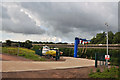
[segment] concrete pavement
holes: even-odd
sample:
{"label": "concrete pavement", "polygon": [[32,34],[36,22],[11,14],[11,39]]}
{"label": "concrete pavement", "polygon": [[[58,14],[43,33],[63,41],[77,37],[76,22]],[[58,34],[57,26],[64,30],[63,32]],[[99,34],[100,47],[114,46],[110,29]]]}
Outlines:
{"label": "concrete pavement", "polygon": [[94,66],[95,62],[94,60],[90,60],[81,58],[65,57],[62,57],[66,59],[66,61],[2,61],[2,72],[9,72],[24,71],[30,71],[43,70],[58,69],[74,68],[78,67],[93,66]]}

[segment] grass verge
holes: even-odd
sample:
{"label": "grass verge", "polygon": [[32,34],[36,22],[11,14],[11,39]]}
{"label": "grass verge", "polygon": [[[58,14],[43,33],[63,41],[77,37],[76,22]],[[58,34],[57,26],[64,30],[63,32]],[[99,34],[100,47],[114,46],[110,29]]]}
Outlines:
{"label": "grass verge", "polygon": [[[35,54],[35,51],[25,48],[19,48],[19,49],[16,47],[2,47],[2,51],[3,55],[4,53],[12,55],[17,55],[18,54],[18,56],[22,56],[22,57],[36,61],[45,61],[45,58],[40,57],[39,55]],[[19,54],[17,53],[19,52]]]}
{"label": "grass verge", "polygon": [[98,71],[98,69],[96,69],[96,72],[90,72],[89,77],[94,78],[111,78],[118,79],[118,77],[119,69],[114,67],[113,67],[109,69],[107,68],[106,70],[105,68],[103,72]]}

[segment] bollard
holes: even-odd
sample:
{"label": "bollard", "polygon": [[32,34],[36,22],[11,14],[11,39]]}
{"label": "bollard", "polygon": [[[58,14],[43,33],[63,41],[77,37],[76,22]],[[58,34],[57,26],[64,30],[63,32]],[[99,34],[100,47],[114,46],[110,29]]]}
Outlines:
{"label": "bollard", "polygon": [[102,61],[102,65],[104,65],[104,61]]}
{"label": "bollard", "polygon": [[108,60],[106,60],[105,65],[107,68],[108,66]]}
{"label": "bollard", "polygon": [[101,60],[99,63],[100,67],[101,65]]}
{"label": "bollard", "polygon": [[95,66],[97,69],[97,53],[95,53]]}

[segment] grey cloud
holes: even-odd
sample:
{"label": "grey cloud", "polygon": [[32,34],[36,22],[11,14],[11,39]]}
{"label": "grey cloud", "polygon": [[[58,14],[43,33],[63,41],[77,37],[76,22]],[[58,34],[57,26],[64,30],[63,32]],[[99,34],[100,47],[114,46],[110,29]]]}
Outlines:
{"label": "grey cloud", "polygon": [[[2,27],[3,25],[2,29],[3,31],[16,33],[29,34],[42,34],[46,32],[38,26],[36,26],[34,21],[29,18],[28,15],[25,14],[21,12],[20,11],[19,7],[18,9],[16,8],[10,9],[12,8],[9,9],[4,7],[2,10],[3,15],[2,13],[3,16],[2,17],[3,21],[2,19]],[[9,16],[9,18],[6,18],[6,16]]]}
{"label": "grey cloud", "polygon": [[[111,26],[117,27],[116,22],[113,21],[117,21],[117,3],[89,3],[85,6],[86,3],[22,3],[22,6],[26,8],[28,8],[33,11],[39,13],[40,18],[45,22],[48,22],[50,26],[51,25],[55,27],[53,28],[57,31],[61,30],[61,32],[66,33],[72,30],[71,28],[76,28],[80,29],[79,28],[85,31],[85,30],[89,28],[89,31],[102,30],[106,29],[104,27],[104,25],[105,21],[109,21],[108,22]],[[112,15],[113,15],[112,19],[110,21],[106,19],[111,16]],[[114,31],[115,31],[113,27],[110,29]],[[33,6],[36,5],[35,7]],[[68,28],[65,28],[66,27]]]}
{"label": "grey cloud", "polygon": [[[106,28],[104,24],[106,21],[110,25],[109,30],[111,30],[116,33],[118,25],[117,24],[117,16],[118,18],[117,11],[117,3],[79,3],[58,3],[52,2],[54,3],[48,2],[45,3],[41,2],[24,2],[26,3],[21,3],[18,5],[22,7],[20,8],[24,8],[30,10],[38,19],[42,21],[43,24],[41,25],[49,29],[46,31],[43,30],[35,26],[35,22],[31,21],[27,16],[20,13],[18,13],[14,14],[14,17],[19,19],[21,23],[20,24],[16,24],[8,20],[9,25],[4,22],[5,26],[10,26],[11,24],[11,28],[5,27],[4,30],[13,32],[17,33],[32,34],[38,34],[45,33],[43,34],[49,33],[46,35],[51,35],[60,37],[63,39],[68,40],[72,40],[76,35],[83,37],[90,38],[90,37],[95,35],[98,31],[105,31]],[[22,25],[22,29],[21,27]],[[13,26],[15,27],[12,27]],[[14,28],[16,29],[13,29]]]}
{"label": "grey cloud", "polygon": [[5,7],[1,6],[0,6],[2,10],[1,9],[2,12],[0,12],[1,13],[3,14],[1,15],[3,16],[0,16],[1,17],[4,19],[8,18],[6,19],[10,18],[10,17],[7,12],[7,9]]}
{"label": "grey cloud", "polygon": [[118,4],[118,30],[120,33],[120,1]]}

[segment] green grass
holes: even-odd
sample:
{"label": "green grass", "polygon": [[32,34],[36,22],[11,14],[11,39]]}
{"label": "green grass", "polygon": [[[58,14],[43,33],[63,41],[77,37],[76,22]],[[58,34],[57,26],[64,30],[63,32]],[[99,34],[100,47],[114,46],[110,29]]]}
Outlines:
{"label": "green grass", "polygon": [[119,72],[118,68],[113,67],[109,69],[105,69],[103,72],[97,71],[98,69],[95,71],[97,72],[91,72],[89,75],[89,77],[94,78],[118,78],[118,72]]}
{"label": "green grass", "polygon": [[[46,59],[39,56],[40,55],[35,54],[35,51],[25,48],[19,48],[19,55],[17,56],[21,56],[25,58],[37,61],[44,61]],[[4,53],[12,55],[17,55],[18,51],[18,48],[16,47],[2,47],[2,51],[3,55]]]}

